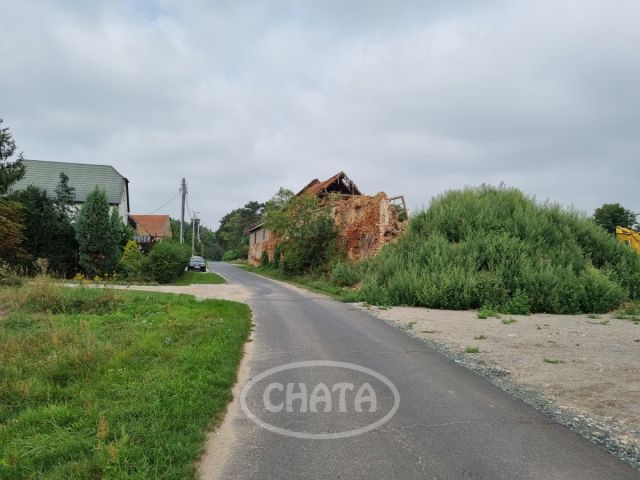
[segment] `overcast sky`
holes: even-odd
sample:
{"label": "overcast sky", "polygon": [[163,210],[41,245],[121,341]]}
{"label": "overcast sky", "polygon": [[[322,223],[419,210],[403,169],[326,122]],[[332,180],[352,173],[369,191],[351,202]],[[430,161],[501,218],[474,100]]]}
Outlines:
{"label": "overcast sky", "polygon": [[[114,165],[130,182],[132,212],[148,214],[176,195],[181,177],[188,179],[190,208],[200,212],[204,223],[216,228],[221,215],[251,200],[266,201],[281,185],[297,190],[314,178],[324,179],[343,169],[365,193],[405,194],[410,207],[427,205],[431,197],[444,191],[485,182],[518,187],[535,197],[571,204],[589,213],[603,202],[617,202],[640,212],[640,0],[482,1],[271,0],[262,2],[187,0],[73,0],[61,1],[1,0],[0,114],[27,158]],[[179,216],[178,200],[158,212]]]}

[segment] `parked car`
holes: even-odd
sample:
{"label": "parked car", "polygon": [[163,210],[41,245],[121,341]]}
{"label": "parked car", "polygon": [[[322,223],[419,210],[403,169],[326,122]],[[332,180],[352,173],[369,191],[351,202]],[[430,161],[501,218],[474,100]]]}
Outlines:
{"label": "parked car", "polygon": [[206,272],[206,263],[203,257],[197,256],[192,256],[189,262],[188,269],[189,270],[205,272]]}

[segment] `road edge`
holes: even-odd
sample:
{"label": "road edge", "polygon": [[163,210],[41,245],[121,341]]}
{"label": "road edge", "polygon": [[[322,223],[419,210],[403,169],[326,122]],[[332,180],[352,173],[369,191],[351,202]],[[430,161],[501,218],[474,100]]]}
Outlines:
{"label": "road edge", "polygon": [[233,425],[235,420],[241,416],[241,411],[239,399],[242,388],[250,378],[250,372],[249,365],[253,357],[255,336],[253,318],[251,332],[244,345],[243,354],[238,369],[235,383],[232,389],[232,399],[227,406],[222,418],[207,435],[203,452],[196,464],[198,479],[207,480],[214,480],[221,479],[226,465],[226,461],[237,442],[237,435]]}

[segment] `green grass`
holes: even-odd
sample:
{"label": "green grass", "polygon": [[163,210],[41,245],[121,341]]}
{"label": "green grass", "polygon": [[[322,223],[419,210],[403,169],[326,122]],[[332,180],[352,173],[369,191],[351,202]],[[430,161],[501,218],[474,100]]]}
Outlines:
{"label": "green grass", "polygon": [[300,275],[292,276],[284,273],[278,269],[269,267],[257,267],[245,263],[235,264],[250,272],[274,279],[287,282],[314,292],[328,295],[337,300],[344,302],[354,302],[359,300],[357,292],[349,288],[337,286],[332,284],[321,275]]}
{"label": "green grass", "polygon": [[479,353],[480,351],[479,347],[472,347],[470,346],[465,348],[465,352],[468,353],[472,354]]}
{"label": "green grass", "polygon": [[183,286],[194,284],[220,284],[225,283],[225,280],[220,276],[213,272],[200,272],[188,271],[181,277],[175,281],[170,285]]}
{"label": "green grass", "polygon": [[243,347],[250,330],[250,312],[247,306],[239,303],[214,300],[196,301],[192,296],[61,287],[51,282],[38,280],[19,289],[0,289],[0,304],[6,311],[0,322],[0,478],[84,479],[89,478],[173,479],[196,478],[194,463],[201,454],[207,430],[219,420],[229,401]]}
{"label": "green grass", "polygon": [[511,317],[504,319],[502,319],[502,323],[506,325],[509,325],[517,322],[518,321]]}
{"label": "green grass", "polygon": [[487,338],[486,335],[482,334],[479,335],[473,338],[476,340],[483,340]]}

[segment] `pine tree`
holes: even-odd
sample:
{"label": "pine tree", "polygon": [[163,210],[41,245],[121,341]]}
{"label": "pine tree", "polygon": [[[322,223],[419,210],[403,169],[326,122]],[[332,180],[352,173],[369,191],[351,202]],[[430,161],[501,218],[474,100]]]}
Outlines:
{"label": "pine tree", "polygon": [[105,192],[97,188],[90,193],[77,216],[76,223],[76,235],[79,245],[79,261],[86,274],[91,277],[114,272],[117,267],[119,257],[118,253],[117,235],[114,230],[110,214],[110,209]]}
{"label": "pine tree", "polygon": [[64,172],[60,172],[59,178],[59,182],[55,189],[55,200],[56,206],[60,214],[66,217],[71,218],[73,215],[73,207],[75,200],[75,188],[69,185],[69,177]]}
{"label": "pine tree", "polygon": [[[12,184],[21,179],[24,175],[23,153],[18,154],[16,158],[11,160],[16,150],[16,145],[12,135],[8,127],[0,128],[0,195],[6,194]],[[0,118],[0,126],[4,120]]]}

